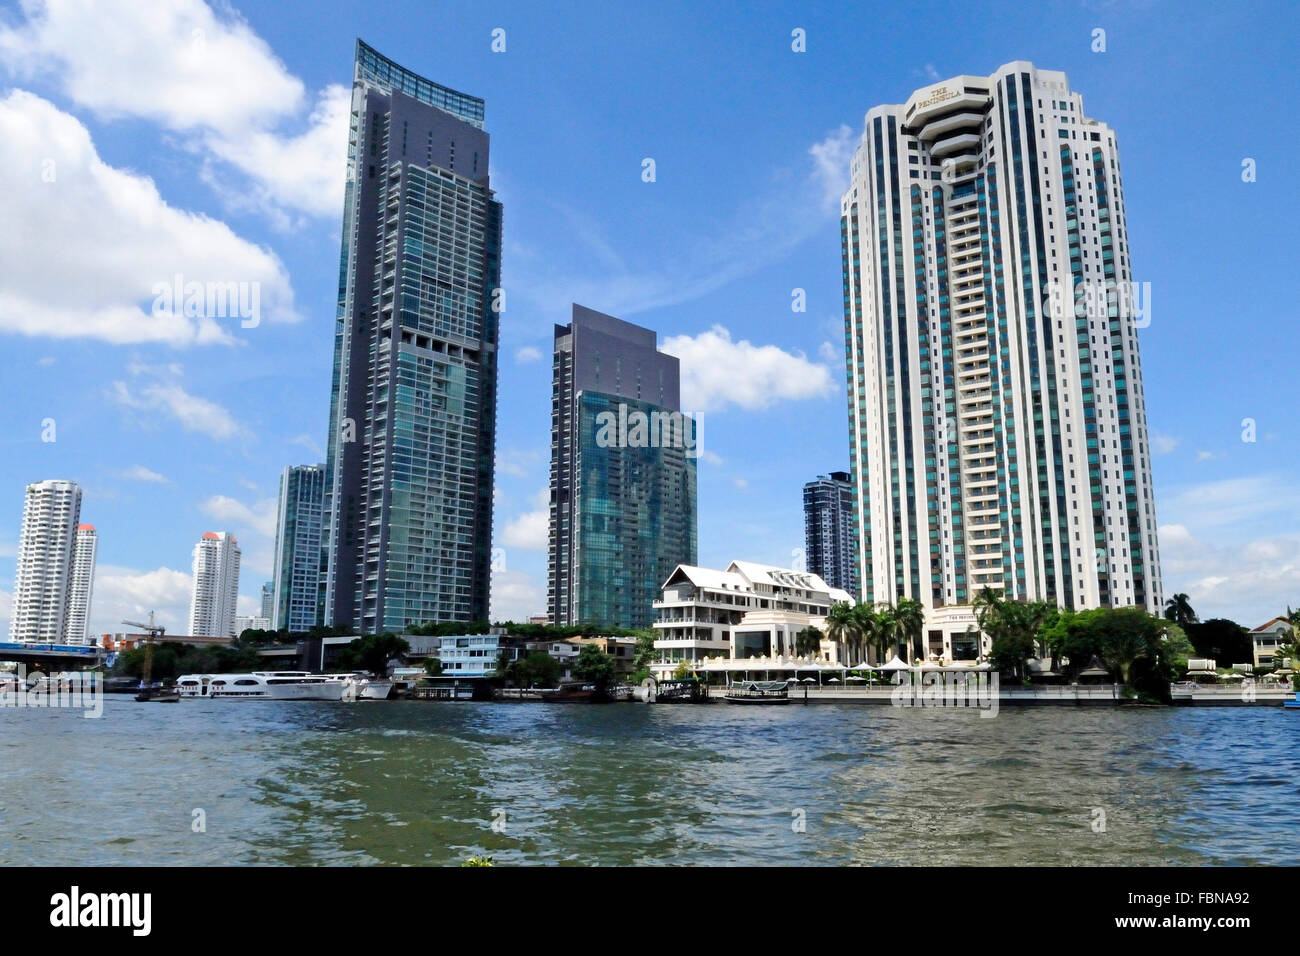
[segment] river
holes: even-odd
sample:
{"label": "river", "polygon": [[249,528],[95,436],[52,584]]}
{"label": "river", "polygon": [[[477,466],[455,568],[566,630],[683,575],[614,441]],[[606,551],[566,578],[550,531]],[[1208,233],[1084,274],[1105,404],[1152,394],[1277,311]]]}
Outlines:
{"label": "river", "polygon": [[456,864],[473,855],[489,855],[499,864],[1039,864],[1300,864],[1293,826],[1300,804],[1300,715],[1277,708],[1003,708],[990,720],[976,712],[846,704],[750,708],[724,705],[577,705],[393,702],[358,703],[185,701],[168,706],[109,696],[100,719],[86,719],[79,711],[0,709],[0,864]]}

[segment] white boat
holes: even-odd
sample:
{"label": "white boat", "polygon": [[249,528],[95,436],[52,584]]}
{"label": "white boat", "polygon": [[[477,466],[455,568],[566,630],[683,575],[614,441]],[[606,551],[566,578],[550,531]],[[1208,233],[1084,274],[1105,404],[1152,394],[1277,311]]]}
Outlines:
{"label": "white boat", "polygon": [[182,698],[302,700],[342,701],[349,686],[335,675],[323,675],[297,671],[277,671],[231,674],[182,674],[177,680],[177,688]]}
{"label": "white boat", "polygon": [[364,672],[352,672],[350,673],[326,674],[321,676],[344,684],[345,688],[342,699],[346,701],[365,700],[384,700],[390,695],[394,683],[386,678],[375,678]]}

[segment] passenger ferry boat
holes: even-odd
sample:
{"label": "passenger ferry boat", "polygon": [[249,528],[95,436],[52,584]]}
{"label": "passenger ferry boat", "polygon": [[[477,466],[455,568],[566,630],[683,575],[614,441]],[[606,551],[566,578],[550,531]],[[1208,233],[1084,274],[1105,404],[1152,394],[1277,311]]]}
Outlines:
{"label": "passenger ferry boat", "polygon": [[176,688],[182,698],[233,699],[313,700],[342,701],[349,686],[341,677],[353,675],[323,675],[299,671],[278,671],[235,674],[183,674],[177,679]]}
{"label": "passenger ferry boat", "polygon": [[723,698],[727,703],[769,705],[785,704],[789,702],[787,681],[743,681],[733,683],[726,688]]}

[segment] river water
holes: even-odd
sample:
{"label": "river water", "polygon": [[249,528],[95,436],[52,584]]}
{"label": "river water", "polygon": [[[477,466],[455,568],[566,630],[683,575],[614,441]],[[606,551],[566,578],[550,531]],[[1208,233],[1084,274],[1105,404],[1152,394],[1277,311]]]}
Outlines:
{"label": "river water", "polygon": [[472,855],[490,855],[499,864],[1292,864],[1300,863],[1294,830],[1300,799],[1300,715],[1277,708],[1004,708],[991,720],[976,712],[846,704],[751,708],[724,705],[577,705],[386,702],[358,703],[184,701],[175,705],[139,704],[127,697],[109,697],[101,719],[85,719],[79,711],[0,709],[0,864],[456,864]]}

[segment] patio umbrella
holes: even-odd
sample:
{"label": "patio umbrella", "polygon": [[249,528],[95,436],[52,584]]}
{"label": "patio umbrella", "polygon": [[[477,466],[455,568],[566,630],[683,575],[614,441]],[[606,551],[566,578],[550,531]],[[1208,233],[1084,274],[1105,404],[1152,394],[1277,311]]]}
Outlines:
{"label": "patio umbrella", "polygon": [[837,683],[841,682],[839,678],[837,677],[833,677],[828,680],[828,682],[832,682]]}
{"label": "patio umbrella", "polygon": [[816,679],[811,677],[803,678],[801,682],[810,683],[816,683]]}
{"label": "patio umbrella", "polygon": [[849,681],[860,682],[864,682],[867,680],[860,676],[856,675],[852,675],[845,680]]}
{"label": "patio umbrella", "polygon": [[881,671],[893,672],[910,670],[911,668],[908,664],[904,662],[895,654],[888,662],[877,669]]}

